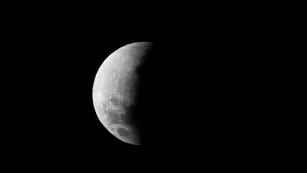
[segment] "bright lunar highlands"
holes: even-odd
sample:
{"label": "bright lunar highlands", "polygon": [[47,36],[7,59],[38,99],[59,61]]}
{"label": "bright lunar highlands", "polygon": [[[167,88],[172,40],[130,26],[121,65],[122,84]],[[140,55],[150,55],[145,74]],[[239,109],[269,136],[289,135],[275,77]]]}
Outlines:
{"label": "bright lunar highlands", "polygon": [[136,102],[137,89],[139,82],[139,78],[137,70],[142,64],[147,56],[148,52],[152,47],[152,43],[148,42],[136,42],[124,46],[118,49],[109,56],[101,65],[95,77],[93,89],[93,99],[94,107],[100,121],[109,132],[119,139],[127,143],[137,145],[141,145],[140,133],[139,128],[133,117],[133,109],[136,107],[137,101]]}

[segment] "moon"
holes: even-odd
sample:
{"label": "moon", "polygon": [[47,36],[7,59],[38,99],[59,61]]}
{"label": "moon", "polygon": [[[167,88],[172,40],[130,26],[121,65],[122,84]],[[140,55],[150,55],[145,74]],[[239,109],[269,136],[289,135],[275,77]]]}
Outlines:
{"label": "moon", "polygon": [[123,46],[115,51],[107,57],[99,68],[95,77],[93,87],[92,95],[94,107],[99,120],[108,131],[114,136],[120,140],[129,144],[138,145],[142,144],[140,137],[140,129],[134,117],[134,110],[138,105],[136,98],[137,92],[137,88],[140,82],[139,75],[137,71],[138,69],[143,63],[152,47],[152,42],[136,42]]}

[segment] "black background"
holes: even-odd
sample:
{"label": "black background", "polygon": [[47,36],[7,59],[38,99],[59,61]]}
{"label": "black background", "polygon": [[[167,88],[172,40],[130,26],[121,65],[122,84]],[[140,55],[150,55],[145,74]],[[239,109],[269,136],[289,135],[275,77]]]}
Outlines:
{"label": "black background", "polygon": [[[270,142],[276,135],[269,125],[274,117],[269,116],[276,90],[272,84],[276,77],[269,69],[271,63],[266,57],[270,57],[275,30],[270,27],[270,22],[258,26],[260,16],[246,15],[246,11],[228,14],[231,11],[204,11],[200,8],[190,13],[184,12],[176,13],[166,10],[162,13],[157,8],[153,14],[146,8],[141,11],[114,14],[119,11],[95,10],[83,10],[66,7],[55,10],[41,8],[37,10],[10,14],[5,29],[8,65],[3,69],[9,81],[6,86],[15,93],[6,100],[9,104],[7,116],[11,121],[4,121],[6,160],[10,163],[20,163],[22,168],[47,169],[100,169],[100,171],[110,168],[114,170],[142,171],[180,168],[195,169],[210,167],[223,168],[262,165],[267,165],[275,153],[277,146]],[[116,139],[102,126],[97,117],[92,102],[92,88],[96,72],[105,58],[121,46],[138,41],[150,41],[155,43],[155,48],[151,58],[145,65],[142,78],[144,85],[142,91],[144,97],[141,105],[143,116],[145,145],[141,146],[128,145]]]}

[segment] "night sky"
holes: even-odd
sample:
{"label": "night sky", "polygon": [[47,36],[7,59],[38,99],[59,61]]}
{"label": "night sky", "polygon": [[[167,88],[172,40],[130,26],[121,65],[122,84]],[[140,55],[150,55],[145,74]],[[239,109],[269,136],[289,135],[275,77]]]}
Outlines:
{"label": "night sky", "polygon": [[[162,171],[164,167],[170,168],[183,167],[191,169],[211,165],[251,165],[274,156],[273,145],[268,141],[272,140],[268,131],[272,118],[268,117],[271,100],[276,97],[269,72],[270,62],[266,58],[267,44],[271,39],[265,39],[263,30],[253,22],[254,16],[231,17],[225,14],[212,13],[207,19],[198,14],[194,16],[178,15],[153,15],[145,18],[139,17],[148,14],[142,11],[135,16],[120,15],[113,18],[109,17],[110,13],[101,14],[97,12],[75,15],[68,12],[56,15],[49,13],[42,15],[34,14],[10,16],[17,20],[8,20],[6,46],[9,47],[7,59],[10,64],[3,74],[11,74],[6,86],[17,95],[13,97],[9,96],[6,103],[13,103],[5,117],[10,120],[4,122],[6,160],[10,163],[20,163],[21,167],[47,170],[52,169],[95,169],[103,172],[106,167],[116,170],[141,171]],[[104,59],[121,46],[138,41],[147,41],[154,42],[156,46],[152,59],[146,66],[146,74],[142,79],[146,84],[146,96],[142,106],[144,114],[144,132],[146,143],[142,146],[127,145],[114,137],[102,126],[97,117],[92,102],[92,88],[96,73]]]}

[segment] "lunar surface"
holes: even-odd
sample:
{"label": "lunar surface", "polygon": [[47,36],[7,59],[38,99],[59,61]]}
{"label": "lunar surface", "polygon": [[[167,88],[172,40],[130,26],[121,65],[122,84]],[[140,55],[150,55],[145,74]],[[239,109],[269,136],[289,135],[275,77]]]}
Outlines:
{"label": "lunar surface", "polygon": [[94,81],[93,90],[93,102],[96,113],[100,121],[109,132],[117,138],[127,143],[137,145],[142,145],[139,133],[140,132],[138,126],[133,117],[134,112],[133,111],[137,105],[136,97],[139,80],[137,70],[142,64],[153,44],[149,42],[136,42],[124,46],[118,49],[109,56],[102,64],[98,70]]}

